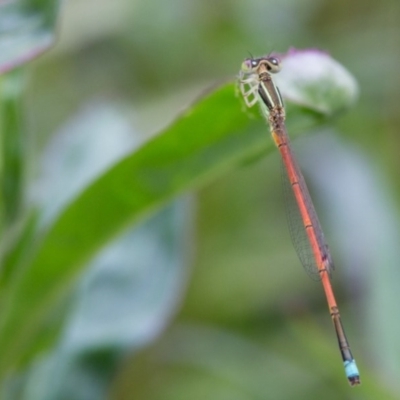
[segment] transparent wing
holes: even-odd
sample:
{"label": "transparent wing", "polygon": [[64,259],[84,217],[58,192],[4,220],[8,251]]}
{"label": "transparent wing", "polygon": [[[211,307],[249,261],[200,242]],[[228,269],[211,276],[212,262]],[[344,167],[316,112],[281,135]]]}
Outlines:
{"label": "transparent wing", "polygon": [[[309,276],[316,281],[320,280],[320,275],[317,264],[303,221],[298,204],[283,161],[282,162],[281,173],[286,213],[290,234],[293,245],[304,268]],[[310,211],[312,224],[314,228],[321,253],[330,274],[334,268],[334,266],[327,243],[326,242],[322,230],[304,179],[295,159],[294,162],[298,177],[302,194],[307,207]],[[291,149],[292,157],[294,151]]]}

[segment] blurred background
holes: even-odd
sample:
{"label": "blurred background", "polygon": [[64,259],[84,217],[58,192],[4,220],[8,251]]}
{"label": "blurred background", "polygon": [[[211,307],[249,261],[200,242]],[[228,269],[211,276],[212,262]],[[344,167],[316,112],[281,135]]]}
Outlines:
{"label": "blurred background", "polygon": [[358,103],[330,125],[299,140],[298,149],[337,267],[333,282],[350,344],[359,367],[363,385],[351,390],[345,379],[334,333],[321,286],[311,281],[303,271],[290,241],[282,201],[279,160],[277,154],[252,161],[185,198],[191,212],[184,215],[194,222],[186,252],[187,260],[173,316],[159,335],[128,355],[113,380],[110,399],[178,400],[183,399],[314,399],[399,398],[400,392],[397,376],[400,372],[400,323],[398,315],[400,270],[397,264],[399,248],[400,171],[399,103],[399,76],[400,3],[396,0],[369,1],[321,0],[224,0],[218,1],[70,0],[62,5],[58,27],[58,41],[52,50],[30,65],[27,104],[29,129],[35,134],[37,154],[41,153],[53,134],[77,114],[91,105],[104,105],[121,114],[141,141],[157,133],[209,87],[227,79],[235,79],[242,61],[248,54],[261,55],[274,51],[285,52],[290,48],[318,48],[326,51],[348,69],[359,82],[360,94]]}

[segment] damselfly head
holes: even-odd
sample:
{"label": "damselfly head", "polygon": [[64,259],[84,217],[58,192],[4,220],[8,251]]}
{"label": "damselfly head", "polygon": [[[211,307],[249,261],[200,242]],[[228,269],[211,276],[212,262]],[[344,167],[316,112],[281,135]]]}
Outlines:
{"label": "damselfly head", "polygon": [[246,74],[258,72],[259,66],[264,65],[269,73],[276,73],[280,71],[281,67],[280,62],[276,57],[270,56],[255,58],[248,58],[244,60],[241,67],[241,71]]}

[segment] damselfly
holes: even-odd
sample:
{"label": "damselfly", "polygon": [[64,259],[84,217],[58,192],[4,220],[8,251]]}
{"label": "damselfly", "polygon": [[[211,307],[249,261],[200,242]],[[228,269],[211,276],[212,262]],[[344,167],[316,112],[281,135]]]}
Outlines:
{"label": "damselfly", "polygon": [[[322,283],[335,329],[344,365],[346,375],[351,386],[358,385],[360,381],[359,372],[349,346],[344,330],[335,298],[330,278],[334,266],[330,252],[303,176],[295,158],[285,126],[285,110],[281,95],[270,74],[279,72],[281,67],[279,59],[271,56],[256,58],[248,58],[242,64],[239,80],[240,88],[247,106],[251,107],[259,103],[269,124],[273,139],[280,152],[285,171],[284,175],[290,196],[294,197],[294,205],[296,209],[288,212],[288,219],[293,243],[303,265],[310,274],[318,277]],[[298,222],[300,222],[302,233],[298,229]],[[305,240],[300,239],[301,234]]]}

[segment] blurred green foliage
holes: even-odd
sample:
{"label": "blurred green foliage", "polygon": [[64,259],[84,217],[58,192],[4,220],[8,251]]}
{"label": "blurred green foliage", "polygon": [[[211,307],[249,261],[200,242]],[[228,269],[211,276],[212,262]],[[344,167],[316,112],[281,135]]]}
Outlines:
{"label": "blurred green foliage", "polygon": [[[0,360],[3,397],[13,399],[205,399],[354,399],[399,398],[397,376],[400,371],[400,323],[397,318],[399,272],[398,268],[400,139],[398,135],[399,59],[398,47],[400,4],[397,0],[370,1],[318,0],[128,1],[68,1],[61,7],[54,33],[56,2],[22,1],[20,8],[30,16],[28,30],[21,32],[22,23],[9,26],[4,11],[0,34],[15,36],[24,50],[26,34],[40,54],[56,33],[55,47],[34,62],[3,76],[0,87],[2,148],[2,253],[0,345],[4,353]],[[162,150],[178,142],[166,127],[181,115],[182,110],[221,81],[234,79],[248,51],[258,56],[272,51],[285,52],[289,48],[322,48],[348,68],[359,82],[360,101],[350,110],[300,141],[299,151],[337,264],[334,283],[348,336],[361,373],[362,387],[351,389],[347,385],[321,288],[304,275],[291,245],[282,204],[279,163],[257,113],[242,113],[234,98],[204,100],[205,114],[196,106],[185,114],[194,126],[180,129],[197,138],[202,134],[211,141],[213,128],[219,120],[227,136],[234,129],[253,134],[254,145],[238,140],[233,147],[221,144],[219,155],[229,150],[229,163],[216,166],[212,174],[201,176],[205,158],[191,150],[191,142],[184,143],[169,159]],[[132,165],[142,158],[137,176],[148,179],[146,187],[164,194],[137,205]],[[201,186],[196,195],[177,201],[133,229],[132,223],[146,216],[184,187]],[[290,130],[296,134],[305,130],[289,120]],[[138,147],[158,132],[153,143]],[[291,121],[300,121],[300,115],[293,111]],[[154,166],[165,166],[160,177]],[[250,151],[235,154],[242,145]]]}

